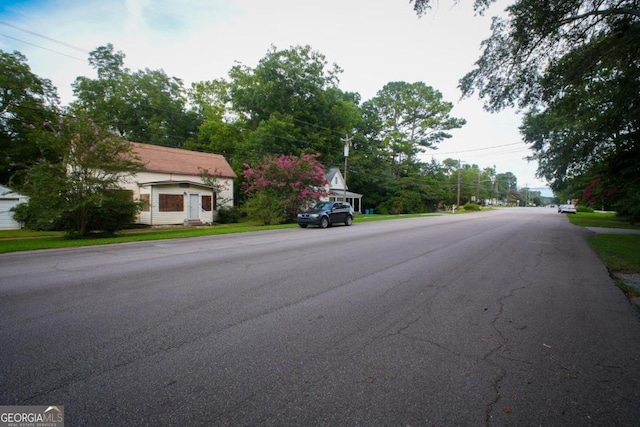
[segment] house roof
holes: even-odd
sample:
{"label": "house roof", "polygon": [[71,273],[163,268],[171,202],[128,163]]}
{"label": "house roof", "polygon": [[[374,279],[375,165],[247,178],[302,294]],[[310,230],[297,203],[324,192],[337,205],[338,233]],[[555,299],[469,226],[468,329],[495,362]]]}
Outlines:
{"label": "house roof", "polygon": [[15,192],[11,189],[10,188],[3,185],[0,185],[0,199],[5,200],[19,200],[28,198],[26,196],[19,193]]}
{"label": "house roof", "polygon": [[331,183],[335,175],[340,172],[338,168],[330,168],[327,174],[327,180],[330,184]]}
{"label": "house roof", "polygon": [[235,178],[236,175],[224,157],[218,154],[200,152],[154,145],[138,143],[132,142],[133,150],[140,158],[144,166],[144,170],[150,172],[170,173],[196,176],[200,175],[202,169],[206,169],[211,174],[226,178]]}
{"label": "house roof", "polygon": [[[327,181],[330,189],[333,190],[335,189],[340,190],[344,189],[345,183],[344,178],[342,174],[338,168],[330,168],[327,174]],[[339,177],[339,182],[337,183],[333,182],[337,174]],[[347,184],[346,186],[347,190],[349,188]]]}

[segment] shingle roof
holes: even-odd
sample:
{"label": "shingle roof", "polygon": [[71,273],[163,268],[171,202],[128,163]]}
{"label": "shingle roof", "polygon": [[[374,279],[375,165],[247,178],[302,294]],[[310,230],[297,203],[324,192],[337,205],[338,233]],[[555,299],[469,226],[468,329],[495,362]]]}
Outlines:
{"label": "shingle roof", "polygon": [[236,175],[224,157],[218,154],[199,152],[175,148],[146,144],[132,142],[133,150],[140,158],[144,165],[144,171],[153,172],[168,173],[190,175],[200,175],[201,169],[205,169],[211,174],[226,178],[235,178]]}
{"label": "shingle roof", "polygon": [[330,184],[331,183],[334,177],[339,171],[339,169],[337,168],[330,168],[327,174],[327,180]]}

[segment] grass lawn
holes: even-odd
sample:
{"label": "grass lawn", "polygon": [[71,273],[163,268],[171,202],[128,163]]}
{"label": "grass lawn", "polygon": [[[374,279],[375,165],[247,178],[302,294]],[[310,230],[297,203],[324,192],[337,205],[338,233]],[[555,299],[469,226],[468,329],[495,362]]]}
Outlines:
{"label": "grass lawn", "polygon": [[640,273],[640,234],[621,235],[619,234],[598,234],[589,238],[589,242],[598,253],[609,269],[614,272],[625,273]]}
{"label": "grass lawn", "polygon": [[270,226],[258,226],[254,224],[245,223],[241,224],[214,225],[206,227],[176,227],[135,229],[123,231],[116,236],[104,237],[99,236],[82,239],[67,239],[62,232],[36,232],[28,230],[0,230],[0,253],[42,249],[65,248],[143,241],[196,237],[202,236],[277,229],[293,227],[298,225],[289,224]]}
{"label": "grass lawn", "polygon": [[[184,238],[257,231],[292,228],[297,228],[298,224],[289,224],[262,226],[247,222],[234,224],[214,225],[203,227],[185,227],[145,228],[126,230],[113,237],[96,237],[74,240],[65,238],[63,232],[42,232],[27,230],[0,230],[0,253],[45,249],[66,248],[143,241]],[[353,222],[365,222],[423,216],[426,214],[414,215],[379,215],[357,215]]]}
{"label": "grass lawn", "polygon": [[612,212],[602,213],[595,212],[591,213],[578,212],[577,214],[567,214],[570,222],[576,225],[586,227],[599,227],[612,228],[635,229],[640,229],[640,226],[636,225],[632,225],[629,223],[616,218],[616,214]]}
{"label": "grass lawn", "polygon": [[[609,234],[603,233],[592,236],[589,240],[589,242],[612,272],[629,273],[640,273],[640,234]],[[590,227],[633,229],[640,230],[640,226],[636,225],[632,225],[616,218],[614,213],[586,213],[578,212],[576,215],[571,214],[567,215],[571,223],[579,226]]]}
{"label": "grass lawn", "polygon": [[[589,243],[598,254],[611,273],[636,274],[640,274],[640,234],[613,234],[599,233],[589,238]],[[569,220],[576,225],[588,227],[620,228],[627,229],[640,229],[640,226],[627,223],[616,219],[614,213],[579,213],[573,215],[569,215]],[[629,297],[636,297],[640,296],[640,291],[617,280],[617,284]]]}

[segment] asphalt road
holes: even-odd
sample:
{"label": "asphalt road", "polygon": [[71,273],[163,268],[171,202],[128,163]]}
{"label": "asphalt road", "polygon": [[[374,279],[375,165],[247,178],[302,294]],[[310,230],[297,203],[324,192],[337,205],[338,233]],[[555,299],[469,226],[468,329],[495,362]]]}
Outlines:
{"label": "asphalt road", "polygon": [[571,225],[565,216],[547,208],[520,208],[470,214],[363,223],[326,229],[295,229],[189,239],[0,255],[0,405],[64,405],[67,426],[188,425],[278,426],[540,426],[637,425],[640,415],[640,318],[585,241],[591,231]]}

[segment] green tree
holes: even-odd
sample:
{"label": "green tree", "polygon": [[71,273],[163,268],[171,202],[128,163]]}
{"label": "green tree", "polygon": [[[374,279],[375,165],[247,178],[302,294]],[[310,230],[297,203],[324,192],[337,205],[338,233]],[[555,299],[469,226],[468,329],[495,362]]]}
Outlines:
{"label": "green tree", "polygon": [[242,126],[238,122],[232,112],[229,91],[229,83],[222,79],[207,81],[193,83],[188,92],[188,98],[191,109],[201,120],[197,134],[186,142],[184,148],[194,150],[214,153],[223,155],[234,169],[240,170],[246,159],[242,150],[243,144]]}
{"label": "green tree", "polygon": [[230,97],[233,111],[249,132],[244,149],[248,157],[257,159],[267,154],[288,154],[297,155],[308,152],[319,153],[326,162],[330,162],[342,156],[342,137],[351,130],[360,116],[357,106],[358,98],[356,94],[344,93],[337,87],[340,68],[335,64],[329,65],[323,55],[307,46],[297,46],[282,50],[272,47],[254,68],[243,65],[235,65],[230,72]]}
{"label": "green tree", "polygon": [[455,192],[453,187],[448,182],[448,177],[453,173],[453,169],[446,165],[447,160],[451,162],[452,159],[447,159],[441,163],[433,159],[428,163],[423,164],[424,175],[435,192],[435,196],[433,199],[433,204],[435,204],[435,208],[443,208],[447,205],[453,204],[455,200]]}
{"label": "green tree", "polygon": [[44,124],[57,121],[58,113],[58,99],[56,90],[49,80],[41,78],[32,73],[25,56],[18,52],[8,53],[0,50],[0,154],[0,183],[6,184],[12,181],[19,186],[23,178],[21,172],[28,168],[39,155],[38,141],[34,129]]}
{"label": "green tree", "polygon": [[[521,129],[526,141],[531,143],[535,153],[531,158],[538,161],[540,174],[546,178],[557,193],[577,182],[588,182],[593,175],[601,176],[601,184],[611,190],[609,202],[621,215],[628,216],[635,220],[640,219],[640,200],[637,189],[640,185],[640,108],[637,104],[637,95],[640,91],[640,64],[637,59],[640,48],[640,40],[634,44],[632,40],[640,29],[640,23],[618,22],[613,30],[618,33],[597,38],[577,52],[569,53],[554,65],[552,75],[566,75],[571,77],[546,82],[543,97],[547,107],[542,111],[532,110],[526,116]],[[571,70],[580,68],[585,57],[598,62],[600,66],[581,72],[579,76],[573,77]],[[582,175],[586,176],[584,180],[575,180]],[[620,39],[627,40],[619,47]]]}
{"label": "green tree", "polygon": [[57,123],[47,123],[42,127],[40,139],[46,150],[56,154],[54,161],[43,157],[28,170],[22,191],[30,197],[28,204],[19,209],[15,216],[32,228],[61,228],[71,237],[86,237],[91,231],[104,231],[112,233],[133,222],[139,206],[132,200],[131,195],[119,189],[119,184],[142,167],[133,154],[131,144],[98,126],[84,111],[74,110]]}
{"label": "green tree", "polygon": [[76,98],[74,105],[90,112],[97,122],[107,125],[125,139],[132,141],[175,147],[182,147],[187,140],[194,138],[201,123],[201,116],[187,108],[187,97],[182,80],[167,76],[163,70],[152,70],[148,69],[132,72],[123,66],[125,56],[121,51],[115,52],[112,44],[99,47],[90,53],[89,63],[96,70],[97,78],[78,77],[72,85]]}
{"label": "green tree", "polygon": [[509,192],[513,189],[517,189],[517,178],[514,174],[510,172],[504,173],[497,173],[496,178],[495,185],[497,193],[497,196],[499,199],[507,201],[509,197]]}
{"label": "green tree", "polygon": [[472,201],[476,193],[476,183],[478,172],[478,167],[475,165],[463,163],[458,171],[458,180],[460,191],[460,207]]}
{"label": "green tree", "polygon": [[384,86],[370,102],[380,121],[380,133],[392,162],[395,175],[400,177],[406,167],[415,166],[415,158],[418,153],[422,152],[447,138],[452,136],[445,131],[461,127],[467,122],[463,119],[455,118],[449,115],[454,104],[444,101],[440,92],[421,82],[412,83],[400,82],[390,82]]}
{"label": "green tree", "polygon": [[[640,198],[636,189],[640,186],[640,152],[638,130],[640,111],[636,96],[640,91],[640,5],[636,0],[569,1],[565,0],[518,0],[506,9],[507,18],[494,18],[491,37],[483,42],[484,50],[474,69],[461,79],[460,86],[465,96],[476,92],[484,99],[487,110],[496,111],[512,105],[529,110],[522,127],[523,135],[534,151],[532,158],[538,160],[538,175],[547,178],[555,192],[563,192],[569,185],[590,180],[575,180],[581,175],[600,175],[604,185],[614,190],[618,212],[640,219]],[[431,0],[413,0],[417,13],[424,13],[431,5]],[[493,0],[475,0],[476,9],[483,13]]]}
{"label": "green tree", "polygon": [[[348,185],[351,190],[366,195],[363,200],[365,208],[379,208],[387,199],[392,192],[391,188],[394,184],[395,179],[391,173],[390,163],[380,136],[380,122],[374,109],[370,102],[364,102],[360,109],[360,118],[355,124],[353,137],[351,141],[350,157],[348,163]],[[333,166],[338,167],[343,166],[336,162]]]}

